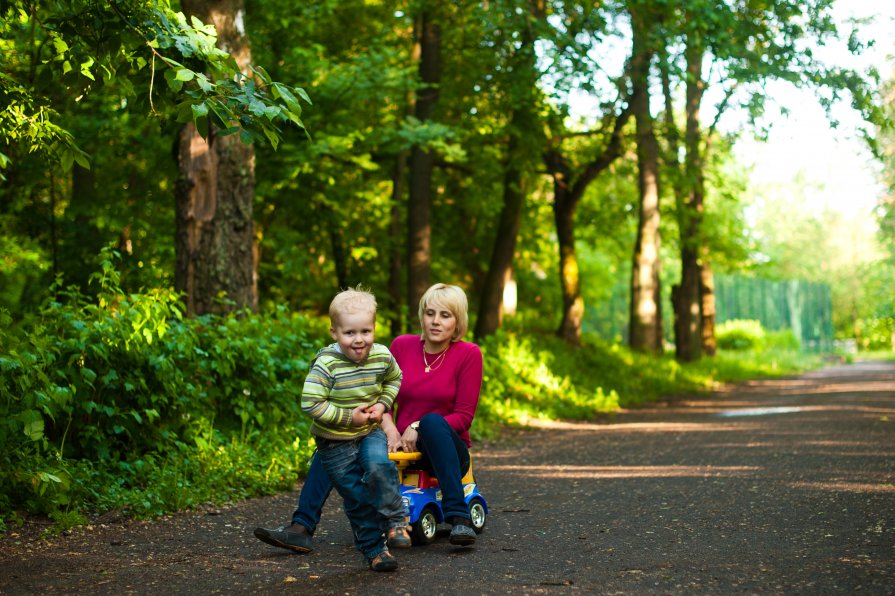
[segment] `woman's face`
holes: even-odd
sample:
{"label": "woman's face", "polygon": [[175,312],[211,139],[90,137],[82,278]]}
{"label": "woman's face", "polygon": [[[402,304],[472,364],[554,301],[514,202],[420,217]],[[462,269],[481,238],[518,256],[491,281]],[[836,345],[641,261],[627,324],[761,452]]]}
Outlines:
{"label": "woman's face", "polygon": [[436,302],[432,302],[426,306],[423,312],[422,327],[424,339],[433,344],[445,344],[453,339],[457,324],[457,320],[452,311],[445,306]]}

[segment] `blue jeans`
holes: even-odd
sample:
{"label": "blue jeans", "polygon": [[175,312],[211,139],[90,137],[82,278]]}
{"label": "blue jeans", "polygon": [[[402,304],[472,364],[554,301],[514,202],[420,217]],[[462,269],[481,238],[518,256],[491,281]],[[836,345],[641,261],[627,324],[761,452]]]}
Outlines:
{"label": "blue jeans", "polygon": [[[446,520],[451,516],[470,518],[463,494],[462,477],[468,471],[470,460],[468,448],[454,431],[440,415],[430,414],[423,417],[420,425],[418,446],[425,456],[421,465],[437,476],[442,489],[443,499],[443,509]],[[301,524],[312,534],[320,520],[324,504],[333,486],[320,461],[319,454],[315,454],[311,462],[308,474],[299,496],[298,505],[292,516],[293,522]]]}
{"label": "blue jeans", "polygon": [[396,467],[388,458],[386,434],[377,428],[363,438],[347,441],[317,440],[318,450],[317,454],[331,482],[343,499],[343,506],[351,524],[357,548],[369,562],[385,549],[384,530],[394,526],[404,526],[408,514],[400,495]]}
{"label": "blue jeans", "polygon": [[417,447],[423,455],[422,465],[432,471],[438,479],[443,496],[442,507],[445,519],[449,524],[452,517],[470,518],[469,509],[465,501],[462,482],[462,477],[469,471],[470,459],[468,447],[440,414],[431,413],[421,417]]}
{"label": "blue jeans", "polygon": [[312,536],[322,515],[322,509],[333,487],[317,453],[312,457],[308,473],[299,495],[297,507],[293,513],[292,518],[293,523],[297,523],[305,527]]}

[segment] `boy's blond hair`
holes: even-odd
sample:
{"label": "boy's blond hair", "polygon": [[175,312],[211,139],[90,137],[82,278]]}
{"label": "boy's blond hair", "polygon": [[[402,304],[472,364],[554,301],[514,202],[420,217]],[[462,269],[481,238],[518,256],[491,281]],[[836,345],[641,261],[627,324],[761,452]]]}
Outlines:
{"label": "boy's blond hair", "polygon": [[343,314],[350,313],[363,312],[368,313],[375,318],[377,307],[376,297],[366,288],[359,284],[354,288],[349,288],[338,293],[331,302],[329,308],[329,314],[332,324],[335,325],[339,323],[339,317]]}

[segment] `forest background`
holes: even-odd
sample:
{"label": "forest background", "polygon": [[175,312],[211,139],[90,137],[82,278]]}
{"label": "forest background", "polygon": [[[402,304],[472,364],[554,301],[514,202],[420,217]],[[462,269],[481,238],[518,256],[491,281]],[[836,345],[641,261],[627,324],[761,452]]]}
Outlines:
{"label": "forest background", "polygon": [[[821,287],[829,305],[819,311],[832,336],[863,349],[891,350],[895,341],[895,165],[892,160],[892,69],[859,68],[857,58],[835,63],[820,48],[836,47],[854,57],[873,45],[859,23],[836,20],[832,1],[665,2],[661,0],[593,3],[531,1],[427,2],[228,0],[90,2],[91,0],[1,2],[0,180],[0,414],[0,526],[34,513],[49,514],[61,529],[110,508],[144,516],[291,488],[313,449],[296,395],[311,357],[327,335],[323,313],[336,290],[363,282],[380,297],[379,342],[414,329],[418,296],[437,280],[461,285],[470,296],[472,336],[486,355],[486,379],[475,428],[478,437],[540,418],[590,418],[669,395],[759,375],[780,374],[819,364],[791,324],[769,329],[766,320],[733,320],[716,301],[716,284],[725,276],[774,284],[783,292],[767,300],[794,322],[792,295],[804,287]],[[879,164],[885,193],[877,198],[876,229],[858,238],[843,236],[841,215],[811,207],[808,185],[779,202],[759,192],[734,148],[739,140],[767,136],[772,83],[808,88],[833,121],[843,104],[859,116],[862,139]],[[718,126],[731,113],[739,126]]]}

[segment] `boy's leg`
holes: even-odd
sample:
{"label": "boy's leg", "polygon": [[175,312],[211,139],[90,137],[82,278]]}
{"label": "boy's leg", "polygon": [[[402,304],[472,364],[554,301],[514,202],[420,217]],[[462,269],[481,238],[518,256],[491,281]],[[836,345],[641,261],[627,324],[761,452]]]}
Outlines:
{"label": "boy's leg", "polygon": [[388,546],[394,548],[410,548],[413,544],[406,528],[409,513],[401,497],[396,465],[388,457],[387,439],[382,429],[375,429],[360,442],[360,461],[365,473],[363,478],[373,505],[378,512],[386,533]]}
{"label": "boy's leg", "polygon": [[289,549],[302,554],[312,552],[313,548],[312,536],[321,516],[323,506],[332,488],[332,485],[316,453],[312,458],[308,474],[299,496],[298,507],[292,515],[292,524],[274,528],[256,528],[253,533],[259,540],[277,547]]}
{"label": "boy's leg", "polygon": [[365,473],[364,478],[373,505],[385,520],[385,529],[406,526],[408,512],[401,497],[396,465],[388,457],[387,439],[383,431],[377,429],[362,439],[360,446],[360,460]]}
{"label": "boy's leg", "polygon": [[364,472],[360,463],[359,448],[356,441],[324,441],[318,439],[318,455],[334,487],[343,499],[343,507],[352,526],[356,547],[365,557],[369,563],[387,551],[377,512],[370,502],[363,479]]}
{"label": "boy's leg", "polygon": [[307,477],[300,493],[297,507],[292,516],[292,522],[304,526],[312,536],[322,515],[323,507],[333,487],[332,483],[322,465],[316,452],[312,458]]}

